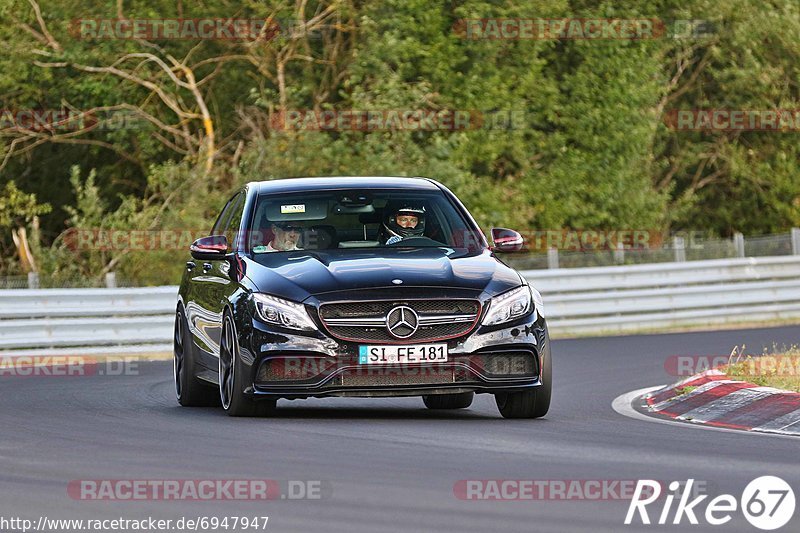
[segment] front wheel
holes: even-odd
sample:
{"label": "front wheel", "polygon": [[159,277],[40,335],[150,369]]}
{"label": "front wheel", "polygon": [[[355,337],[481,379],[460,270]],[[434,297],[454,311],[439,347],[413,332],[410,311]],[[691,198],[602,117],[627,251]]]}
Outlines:
{"label": "front wheel", "polygon": [[240,417],[268,416],[274,413],[276,406],[277,400],[269,399],[255,401],[244,394],[244,381],[243,370],[241,366],[235,326],[231,317],[227,313],[223,320],[223,328],[220,343],[219,372],[219,390],[222,407],[229,416]]}
{"label": "front wheel", "polygon": [[548,403],[540,399],[540,390],[527,391],[508,393],[499,393],[495,395],[495,398],[498,409],[504,418],[539,418],[546,415],[549,405],[542,405]]}
{"label": "front wheel", "polygon": [[504,418],[541,418],[548,413],[551,401],[552,389],[552,367],[549,340],[549,336],[546,335],[543,348],[542,365],[542,384],[535,389],[519,392],[494,394],[498,409]]}

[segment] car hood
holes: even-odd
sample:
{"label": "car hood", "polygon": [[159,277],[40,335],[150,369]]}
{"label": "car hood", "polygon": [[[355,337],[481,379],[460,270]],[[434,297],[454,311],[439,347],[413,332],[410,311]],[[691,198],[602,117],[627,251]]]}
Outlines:
{"label": "car hood", "polygon": [[468,252],[444,248],[399,249],[300,251],[258,254],[247,260],[246,274],[259,291],[297,301],[303,301],[310,297],[336,292],[388,288],[412,288],[461,289],[491,297],[521,285],[522,279],[516,271],[501,262],[489,251]]}

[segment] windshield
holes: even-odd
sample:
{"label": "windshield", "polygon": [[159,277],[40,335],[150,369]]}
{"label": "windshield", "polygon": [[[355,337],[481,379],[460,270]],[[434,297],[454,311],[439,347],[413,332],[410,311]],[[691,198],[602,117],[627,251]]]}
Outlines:
{"label": "windshield", "polygon": [[377,190],[334,190],[274,195],[261,195],[257,200],[249,241],[250,250],[255,254],[301,250],[329,250],[375,248],[381,247],[404,248],[446,247],[453,248],[480,249],[482,239],[441,191]]}

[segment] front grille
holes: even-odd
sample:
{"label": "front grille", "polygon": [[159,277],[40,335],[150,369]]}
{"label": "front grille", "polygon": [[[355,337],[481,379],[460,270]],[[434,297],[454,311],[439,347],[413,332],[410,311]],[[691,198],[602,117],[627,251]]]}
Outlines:
{"label": "front grille", "polygon": [[[375,301],[321,304],[319,312],[321,320],[330,333],[338,339],[359,342],[401,343],[416,343],[458,337],[471,331],[478,319],[480,308],[478,301],[463,299],[450,299],[446,300],[433,300]],[[386,316],[394,308],[401,305],[411,308],[419,317],[418,329],[414,334],[403,338],[399,339],[390,334],[386,326]]]}
{"label": "front grille", "polygon": [[416,385],[446,384],[455,382],[453,369],[446,367],[431,367],[427,368],[390,368],[372,369],[362,368],[345,371],[340,377],[342,387],[370,387]]}
{"label": "front grille", "polygon": [[[369,387],[434,384],[445,384],[455,382],[455,371],[452,366],[445,365],[427,366],[402,366],[362,365],[343,369],[324,387]],[[323,357],[283,357],[264,360],[257,374],[256,382],[265,385],[311,384],[320,380],[338,368],[337,362]]]}
{"label": "front grille", "polygon": [[326,382],[323,388],[350,387],[369,387],[466,383],[510,379],[533,378],[538,375],[538,360],[535,352],[520,350],[503,351],[451,356],[449,362],[429,365],[359,365],[352,358],[338,359],[316,355],[275,357],[266,359],[260,364],[255,382],[263,386],[292,385],[302,386],[312,385],[333,374],[332,380]]}
{"label": "front grille", "polygon": [[[374,328],[352,327],[329,327],[332,334],[341,339],[345,339],[368,342],[399,342],[399,340],[389,335],[384,327]],[[465,324],[446,324],[439,326],[421,327],[415,334],[404,341],[421,342],[437,339],[454,337],[466,333],[471,327],[465,327]]]}
{"label": "front grille", "polygon": [[394,307],[398,305],[407,305],[420,314],[476,314],[478,309],[478,302],[473,300],[446,299],[448,300],[408,300],[372,301],[323,304],[320,309],[320,314],[323,320],[334,318],[379,316],[383,317]]}

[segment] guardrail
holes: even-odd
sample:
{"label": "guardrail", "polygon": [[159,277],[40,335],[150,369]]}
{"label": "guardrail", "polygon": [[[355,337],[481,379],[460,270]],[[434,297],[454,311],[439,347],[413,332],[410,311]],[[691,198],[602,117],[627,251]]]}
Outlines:
{"label": "guardrail", "polygon": [[781,256],[625,266],[548,270],[532,270],[521,272],[542,293],[549,324],[554,333],[632,332],[653,329],[781,320],[800,318],[800,256]]}
{"label": "guardrail", "polygon": [[70,352],[141,352],[170,351],[174,316],[177,300],[177,286],[147,288],[89,289],[28,289],[0,290],[0,352],[11,350],[16,354],[44,354]]}
{"label": "guardrail", "polygon": [[[616,332],[621,333],[672,327],[699,326],[738,322],[757,322],[800,318],[800,256],[768,257],[573,269],[533,270],[521,272],[543,295],[546,313],[552,332],[557,335]],[[72,289],[0,290],[0,350],[41,354],[65,351],[170,351],[177,286],[149,288],[115,289]]]}

